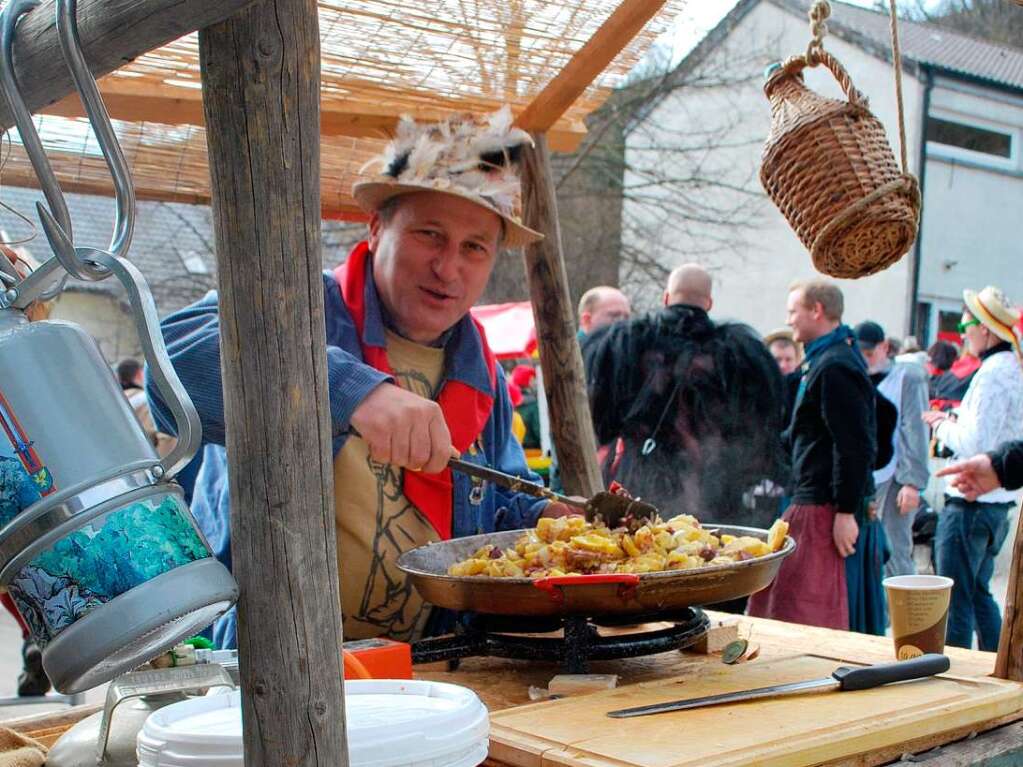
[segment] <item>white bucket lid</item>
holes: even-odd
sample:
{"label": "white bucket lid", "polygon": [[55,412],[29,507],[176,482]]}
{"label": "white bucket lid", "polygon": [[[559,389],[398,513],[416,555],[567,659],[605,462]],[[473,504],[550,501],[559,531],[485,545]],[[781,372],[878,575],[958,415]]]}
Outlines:
{"label": "white bucket lid", "polygon": [[[350,767],[476,767],[486,759],[488,747],[489,723],[487,710],[474,692],[466,688],[446,683],[408,680],[354,680],[345,682],[345,703]],[[138,736],[138,767],[243,767],[243,755],[240,692],[235,692],[184,701],[158,710],[148,718]]]}

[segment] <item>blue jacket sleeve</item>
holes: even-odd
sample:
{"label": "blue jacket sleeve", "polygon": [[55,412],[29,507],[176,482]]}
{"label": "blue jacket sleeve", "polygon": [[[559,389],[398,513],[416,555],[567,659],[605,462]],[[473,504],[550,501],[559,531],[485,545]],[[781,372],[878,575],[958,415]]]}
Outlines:
{"label": "blue jacket sleeve", "polygon": [[[173,366],[199,414],[203,431],[203,442],[225,445],[225,425],[220,353],[219,318],[216,293],[211,291],[200,301],[168,316],[161,324],[164,340]],[[379,384],[390,380],[389,376],[363,363],[356,336],[336,290],[325,290],[325,311],[327,318],[327,361],[330,404],[334,436],[340,436],[348,431],[351,414],[361,401]],[[147,370],[146,389],[157,424],[162,431],[176,435],[173,419],[160,393],[154,386]],[[332,276],[324,275],[325,287]]]}
{"label": "blue jacket sleeve", "polygon": [[[494,427],[494,468],[502,472],[520,477],[534,483],[541,483],[540,477],[528,468],[522,447],[512,434],[511,425],[513,409],[508,394],[503,370],[497,366],[497,390],[491,417]],[[495,524],[497,530],[510,530],[534,527],[538,518],[550,501],[496,487],[495,492],[496,511]]]}

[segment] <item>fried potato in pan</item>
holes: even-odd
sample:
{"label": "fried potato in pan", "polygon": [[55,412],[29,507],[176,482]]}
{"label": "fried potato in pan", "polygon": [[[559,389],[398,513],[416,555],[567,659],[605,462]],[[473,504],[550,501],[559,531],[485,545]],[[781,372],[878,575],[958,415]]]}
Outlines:
{"label": "fried potato in pan", "polygon": [[540,519],[535,529],[525,532],[511,548],[502,550],[491,545],[483,546],[469,558],[456,563],[449,568],[448,574],[455,576],[527,577],[533,578],[600,573],[645,573],[669,570],[686,570],[737,562],[768,555],[783,548],[789,524],[777,519],[768,532],[767,541],[751,536],[716,535],[714,530],[704,528],[692,515],[679,515],[664,522],[656,518],[630,534],[624,527],[614,530],[587,522],[582,516]]}

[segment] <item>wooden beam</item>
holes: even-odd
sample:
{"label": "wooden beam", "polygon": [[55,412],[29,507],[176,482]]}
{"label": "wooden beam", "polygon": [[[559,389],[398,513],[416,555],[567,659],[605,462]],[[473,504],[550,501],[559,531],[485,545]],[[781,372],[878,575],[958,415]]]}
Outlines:
{"label": "wooden beam", "polygon": [[665,0],[624,0],[614,12],[545,88],[541,91],[518,117],[516,125],[530,131],[545,132],[563,115],[646,24],[665,5]]}
{"label": "wooden beam", "polygon": [[[160,95],[123,94],[108,88],[101,88],[101,92],[109,114],[114,119],[135,122],[147,122],[171,125],[185,125],[200,126],[204,125],[202,98],[171,97]],[[39,110],[41,114],[69,117],[85,117],[85,110],[76,94],[72,94]]]}
{"label": "wooden beam", "polygon": [[[201,91],[170,85],[154,86],[114,75],[101,80],[99,86],[110,116],[115,119],[133,122],[148,122],[171,125],[204,125]],[[361,98],[341,101],[324,99],[321,111],[321,135],[379,139],[393,135],[399,116],[379,101],[366,100],[373,94],[360,88]],[[587,132],[582,121],[561,119],[548,133],[549,146],[556,151],[575,152]],[[434,105],[427,109],[411,109],[407,112],[422,121],[437,121],[452,112],[464,111],[481,112],[495,111],[502,105],[497,102],[452,103],[441,109]],[[72,117],[84,117],[85,113],[77,94],[71,94],[39,110],[44,114]]]}
{"label": "wooden beam", "polygon": [[264,0],[217,26],[200,31],[199,40],[217,251],[223,383],[230,484],[233,571],[241,588],[238,613],[244,755],[246,767],[347,767],[341,652],[341,623],[333,483],[332,432],[328,401],[320,228],[320,45],[316,0]]}
{"label": "wooden beam", "polygon": [[[193,192],[159,188],[135,184],[136,198],[141,201],[166,202],[200,205],[209,205],[211,201],[209,192]],[[113,187],[111,181],[70,179],[58,175],[60,186],[65,193],[72,193],[113,197]],[[325,201],[321,196],[321,218],[354,222],[368,222],[369,216],[353,202],[348,204]],[[39,189],[38,177],[30,170],[4,170],[3,183],[7,186]]]}
{"label": "wooden beam", "polygon": [[589,406],[581,354],[575,330],[574,309],[571,303],[562,251],[554,183],[546,137],[542,134],[534,134],[535,148],[524,153],[522,176],[524,224],[545,235],[545,239],[524,249],[525,264],[534,314],[545,389],[549,407],[552,434],[562,483],[569,494],[591,496],[603,487],[596,455],[597,448]]}
{"label": "wooden beam", "polygon": [[995,666],[994,676],[1023,683],[1023,580],[1020,576],[1020,570],[1023,566],[1023,529],[1017,529],[1014,542],[1006,595],[1004,615]]}
{"label": "wooden beam", "polygon": [[[198,29],[223,20],[252,4],[252,0],[78,0],[77,11],[79,33],[89,67],[97,77],[109,73],[142,54],[171,42]],[[15,73],[28,109],[34,112],[65,97],[74,90],[69,70],[62,55],[55,27],[55,0],[44,0],[40,6],[25,15],[19,23],[14,46]],[[13,126],[13,120],[5,99],[0,99],[0,130]]]}
{"label": "wooden beam", "polygon": [[[140,200],[209,205],[210,199],[209,194],[149,188],[135,186],[136,198]],[[113,187],[110,180],[69,180],[58,175],[60,186],[63,192],[113,197]],[[39,189],[38,177],[30,170],[19,170],[17,171],[3,171],[3,184],[7,186]]]}

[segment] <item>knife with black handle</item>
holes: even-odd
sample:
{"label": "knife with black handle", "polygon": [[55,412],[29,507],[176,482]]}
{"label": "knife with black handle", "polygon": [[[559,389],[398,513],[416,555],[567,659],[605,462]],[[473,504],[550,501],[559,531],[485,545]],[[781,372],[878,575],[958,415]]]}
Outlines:
{"label": "knife with black handle", "polygon": [[925,678],[948,671],[951,662],[945,655],[932,653],[899,662],[861,667],[840,667],[826,678],[759,688],[755,689],[649,705],[607,712],[609,717],[625,718],[788,695],[812,692],[864,690],[892,683]]}

